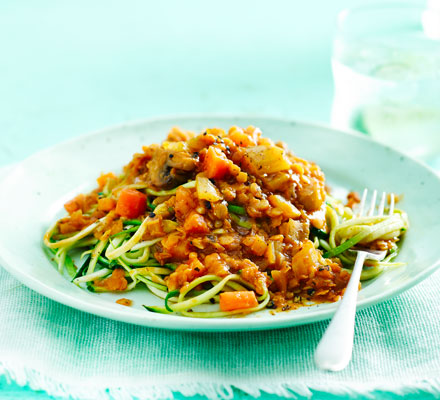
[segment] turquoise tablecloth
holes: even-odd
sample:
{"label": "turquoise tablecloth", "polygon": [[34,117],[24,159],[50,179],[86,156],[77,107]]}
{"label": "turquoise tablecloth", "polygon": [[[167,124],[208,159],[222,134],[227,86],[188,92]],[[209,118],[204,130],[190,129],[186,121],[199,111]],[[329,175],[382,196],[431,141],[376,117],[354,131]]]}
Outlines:
{"label": "turquoise tablecloth", "polygon": [[[332,97],[330,64],[332,29],[337,10],[351,4],[348,0],[297,2],[283,0],[278,2],[226,1],[216,4],[199,0],[148,2],[138,0],[127,2],[97,0],[92,3],[82,0],[76,2],[43,0],[26,4],[6,0],[0,4],[0,44],[2,49],[0,111],[0,166],[17,161],[40,149],[78,134],[119,122],[163,114],[190,112],[255,112],[323,122],[328,121]],[[331,380],[350,382],[354,372],[362,373],[366,386],[358,385],[359,392],[373,390],[379,382],[389,385],[390,392],[373,391],[377,397],[383,399],[399,398],[404,391],[419,389],[410,397],[420,399],[434,398],[439,389],[435,376],[440,375],[438,273],[428,281],[395,299],[359,313],[354,358],[349,370],[332,376]],[[57,331],[54,327],[69,329],[70,322],[93,332],[92,326],[154,338],[156,352],[158,340],[168,337],[176,341],[179,335],[121,324],[86,315],[49,301],[17,284],[1,269],[2,276],[0,342],[10,344],[8,357],[25,366],[28,359],[44,360],[48,363],[63,359],[62,351],[73,350],[63,346],[38,354],[38,334]],[[203,335],[201,345],[213,352],[225,350],[223,338],[230,339],[235,348],[228,365],[221,353],[217,358],[194,353],[201,340],[197,334],[183,334],[186,347],[175,349],[180,358],[195,357],[197,368],[205,367],[208,375],[232,365],[238,372],[247,371],[250,378],[265,363],[261,357],[253,358],[252,351],[260,352],[260,345],[266,346],[275,380],[282,376],[291,380],[302,373],[315,374],[310,358],[311,350],[325,326],[324,322],[307,327],[255,334]],[[30,307],[22,303],[17,309],[23,319],[32,312],[33,330],[23,330],[22,334],[36,346],[27,353],[16,343],[10,329],[14,313],[10,303],[6,303],[4,290],[13,290],[17,299],[30,302]],[[4,375],[0,380],[0,398],[49,399],[48,394],[8,381]],[[330,384],[313,392],[315,398],[338,399],[353,397],[353,386],[347,394],[329,395],[335,389]],[[172,358],[153,364],[163,369],[172,365]],[[250,397],[237,388],[230,395],[240,399]],[[390,365],[395,367],[395,378],[386,380]],[[326,382],[321,375],[316,374],[315,385]],[[412,376],[399,381],[398,376],[409,372]],[[266,341],[274,341],[269,352]],[[5,361],[5,354],[0,354],[0,363]],[[264,398],[276,399],[278,395],[268,395]],[[26,382],[16,375],[20,384]]]}
{"label": "turquoise tablecloth", "polygon": [[308,396],[317,391],[335,394],[365,395],[377,391],[400,394],[429,393],[440,396],[440,318],[440,301],[439,296],[440,276],[438,272],[414,288],[390,301],[358,312],[352,362],[344,371],[333,373],[318,370],[313,363],[313,351],[328,322],[323,322],[292,328],[260,332],[210,333],[167,331],[137,326],[93,316],[64,306],[42,297],[20,284],[0,268],[0,298],[2,306],[0,310],[0,372],[22,384],[30,383],[33,388],[42,388],[54,395],[70,394],[83,399],[130,399],[131,395],[143,398],[170,398],[176,393],[191,396],[202,394],[212,399],[220,398],[227,399],[239,390],[253,396],[269,393],[285,396],[297,395]]}

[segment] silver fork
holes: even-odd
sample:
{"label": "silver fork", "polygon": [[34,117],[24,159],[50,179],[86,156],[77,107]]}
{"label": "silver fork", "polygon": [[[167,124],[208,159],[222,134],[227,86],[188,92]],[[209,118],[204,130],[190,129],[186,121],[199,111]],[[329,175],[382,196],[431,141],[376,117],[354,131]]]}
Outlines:
{"label": "silver fork", "polygon": [[[351,276],[343,297],[335,314],[316,349],[314,358],[317,366],[322,369],[333,371],[339,371],[345,368],[351,360],[353,343],[355,314],[359,283],[363,265],[366,259],[370,259],[380,261],[385,257],[387,251],[376,251],[365,249],[358,249],[356,259]],[[367,197],[367,189],[365,189],[357,212],[357,216],[373,216],[376,206],[377,190],[373,192],[368,211],[364,215],[364,210]],[[386,193],[383,192],[378,208],[377,216],[382,216],[384,212]],[[394,195],[390,193],[390,200],[389,215],[394,214]]]}

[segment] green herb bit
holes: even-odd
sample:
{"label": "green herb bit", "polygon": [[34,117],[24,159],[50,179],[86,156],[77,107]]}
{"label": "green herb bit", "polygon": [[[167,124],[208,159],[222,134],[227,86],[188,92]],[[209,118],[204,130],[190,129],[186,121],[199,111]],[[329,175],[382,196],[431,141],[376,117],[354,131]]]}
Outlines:
{"label": "green herb bit", "polygon": [[151,312],[163,314],[172,314],[172,312],[170,312],[164,308],[163,307],[153,306],[149,306],[143,305],[143,307],[147,310]]}
{"label": "green herb bit", "polygon": [[168,305],[168,300],[173,297],[176,297],[181,292],[178,290],[174,290],[170,292],[169,292],[165,298],[165,307],[168,311],[173,312],[173,311]]}
{"label": "green herb bit", "polygon": [[249,220],[232,213],[231,212],[230,217],[237,225],[242,227],[246,229],[250,229],[252,228],[252,224]]}
{"label": "green herb bit", "polygon": [[136,232],[139,228],[139,226],[137,226],[127,229],[121,231],[115,234],[111,235],[111,237],[115,237],[126,233]]}
{"label": "green herb bit", "polygon": [[228,206],[227,207],[229,212],[234,214],[241,215],[245,215],[247,214],[245,209],[244,207],[232,204],[228,204]]}
{"label": "green herb bit", "polygon": [[106,258],[100,255],[99,257],[98,255],[98,263],[105,265],[106,267],[111,269],[118,265],[119,265],[117,261],[118,260],[109,260]]}
{"label": "green herb bit", "polygon": [[86,285],[87,290],[88,290],[93,293],[95,292],[95,287],[91,282],[87,282]]}
{"label": "green herb bit", "polygon": [[157,206],[158,205],[156,205],[151,202],[149,197],[147,195],[147,205],[153,212],[154,210]]}
{"label": "green herb bit", "polygon": [[173,207],[169,207],[168,210],[169,213],[174,213],[174,208]]}
{"label": "green herb bit", "polygon": [[320,239],[327,240],[329,236],[325,231],[318,229],[312,226],[310,230],[310,233],[315,236],[319,238]]}
{"label": "green herb bit", "polygon": [[123,225],[134,225],[136,226],[141,225],[142,221],[138,220],[134,220],[133,219],[129,220],[125,220],[123,221]]}
{"label": "green herb bit", "polygon": [[163,267],[170,269],[174,271],[176,270],[177,266],[176,264],[170,263],[166,263],[168,264],[164,264]]}
{"label": "green herb bit", "polygon": [[365,233],[364,232],[360,232],[354,236],[340,245],[326,252],[322,255],[326,258],[330,258],[335,256],[347,250],[355,245],[359,242],[365,237]]}
{"label": "green herb bit", "polygon": [[103,264],[107,266],[109,266],[111,262],[111,261],[104,257],[100,255],[98,257],[98,262]]}

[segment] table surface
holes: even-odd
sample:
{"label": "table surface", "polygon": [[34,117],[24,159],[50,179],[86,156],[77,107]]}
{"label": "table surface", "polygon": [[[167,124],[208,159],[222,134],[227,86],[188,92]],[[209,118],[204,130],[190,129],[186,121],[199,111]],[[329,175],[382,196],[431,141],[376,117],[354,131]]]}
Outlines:
{"label": "table surface", "polygon": [[[0,45],[3,55],[0,65],[0,125],[0,166],[19,161],[36,151],[80,134],[121,122],[166,114],[211,112],[228,113],[241,112],[272,115],[328,123],[332,98],[332,83],[330,65],[332,34],[337,11],[354,3],[347,0],[296,2],[281,0],[277,2],[227,1],[215,3],[198,0],[156,2],[136,0],[125,2],[97,0],[92,3],[85,0],[72,2],[43,0],[26,4],[4,0],[0,6]],[[0,376],[0,399],[53,399],[43,392],[21,387]],[[313,398],[338,399],[342,397],[316,392]],[[237,390],[235,398],[251,398]],[[379,394],[382,399],[397,398],[391,395]],[[419,395],[418,399],[431,399],[431,395]],[[266,396],[272,400],[278,396]]]}

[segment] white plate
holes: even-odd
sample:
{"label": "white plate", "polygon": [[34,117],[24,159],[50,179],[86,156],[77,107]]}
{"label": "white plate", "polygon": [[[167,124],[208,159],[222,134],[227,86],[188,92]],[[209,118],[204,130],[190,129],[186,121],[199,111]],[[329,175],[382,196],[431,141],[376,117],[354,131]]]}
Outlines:
{"label": "white plate", "polygon": [[42,237],[49,224],[63,215],[63,203],[78,193],[92,189],[100,172],[119,171],[143,145],[162,141],[170,128],[176,126],[197,131],[215,126],[227,129],[232,125],[246,126],[252,124],[261,128],[265,136],[285,141],[298,156],[315,161],[323,168],[328,180],[333,187],[359,190],[366,187],[405,195],[399,206],[408,212],[411,225],[398,259],[408,262],[407,266],[388,271],[366,284],[359,294],[358,308],[369,306],[393,297],[424,279],[439,265],[438,239],[440,235],[440,181],[437,175],[421,164],[389,148],[372,141],[365,137],[346,133],[319,126],[277,119],[249,116],[226,116],[206,115],[198,116],[161,118],[117,126],[84,136],[39,153],[18,164],[1,183],[0,214],[0,259],[2,266],[27,286],[45,296],[69,306],[104,317],[146,326],[175,329],[210,331],[252,330],[279,328],[313,322],[331,317],[338,304],[322,304],[272,315],[268,310],[242,318],[218,319],[197,319],[149,313],[141,305],[163,304],[144,287],[123,295],[134,300],[134,307],[125,307],[114,303],[122,294],[94,294],[80,289],[59,274],[42,249]]}

